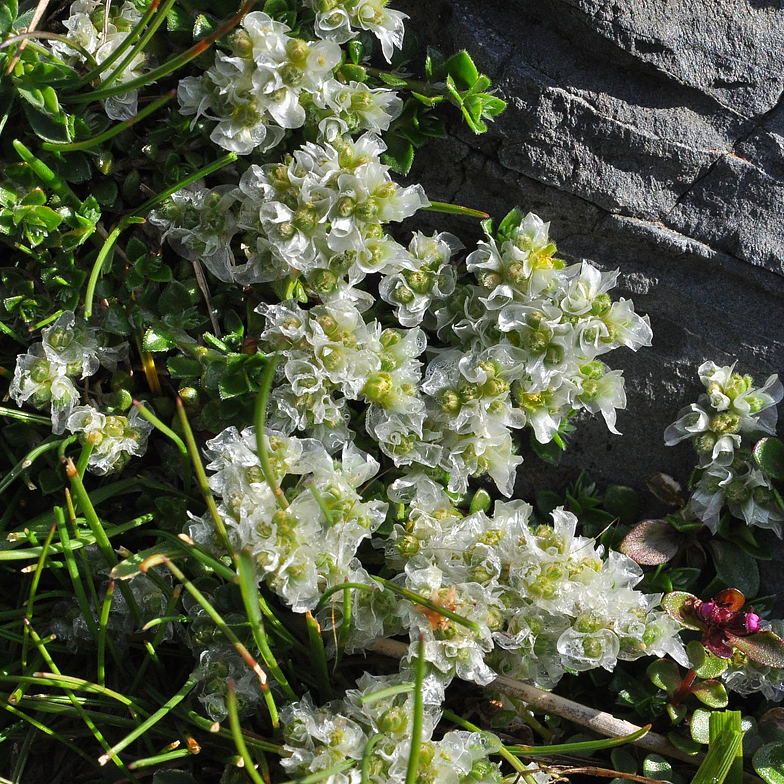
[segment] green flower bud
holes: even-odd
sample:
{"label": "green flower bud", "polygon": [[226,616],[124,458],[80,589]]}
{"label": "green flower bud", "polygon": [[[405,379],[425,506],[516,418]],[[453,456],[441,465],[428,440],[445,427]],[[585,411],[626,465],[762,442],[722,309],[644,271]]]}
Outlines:
{"label": "green flower bud", "polygon": [[729,483],[725,488],[725,492],[727,500],[732,503],[742,503],[749,499],[751,495],[751,491],[742,480],[736,479]]}
{"label": "green flower bud", "polygon": [[399,733],[404,731],[408,725],[408,717],[404,708],[400,706],[393,706],[382,714],[378,720],[378,727],[380,732],[385,733]]}
{"label": "green flower bud", "polygon": [[715,416],[711,424],[711,429],[721,435],[736,433],[740,427],[740,417],[737,413],[730,411],[724,411]]}
{"label": "green flower bud", "polygon": [[706,431],[697,435],[694,440],[694,447],[698,454],[707,454],[712,453],[718,439],[716,435],[710,431]]}

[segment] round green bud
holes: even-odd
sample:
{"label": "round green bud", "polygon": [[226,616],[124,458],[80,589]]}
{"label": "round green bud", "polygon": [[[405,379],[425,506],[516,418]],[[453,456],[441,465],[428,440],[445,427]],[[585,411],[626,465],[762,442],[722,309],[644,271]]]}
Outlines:
{"label": "round green bud", "polygon": [[742,480],[736,479],[729,483],[725,488],[725,492],[727,500],[732,503],[742,503],[748,500],[751,496],[751,490]]}
{"label": "round green bud", "polygon": [[403,707],[399,706],[393,706],[383,713],[378,720],[378,727],[380,732],[385,733],[399,733],[405,731],[408,725],[408,717]]}
{"label": "round green bud", "polygon": [[717,436],[713,432],[707,431],[697,435],[694,440],[694,447],[698,454],[711,454],[718,440]]}

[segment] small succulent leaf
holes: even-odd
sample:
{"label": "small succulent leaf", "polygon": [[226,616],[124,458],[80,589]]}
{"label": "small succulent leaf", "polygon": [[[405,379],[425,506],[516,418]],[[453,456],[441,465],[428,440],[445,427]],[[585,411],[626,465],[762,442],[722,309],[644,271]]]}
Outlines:
{"label": "small succulent leaf", "polygon": [[768,784],[784,784],[784,742],[773,742],[765,745],[759,748],[754,754],[752,760],[753,767],[758,775]]}
{"label": "small succulent leaf", "polygon": [[620,544],[620,551],[639,564],[651,566],[666,563],[674,557],[678,550],[681,540],[679,533],[665,520],[656,519],[643,521],[630,531]]}
{"label": "small succulent leaf", "polygon": [[[690,756],[696,756],[701,750],[701,744],[690,737],[685,737],[679,733],[674,731],[667,734],[667,736],[671,743],[682,752]],[[684,707],[684,711],[686,706],[678,706],[678,708]]]}
{"label": "small succulent leaf", "polygon": [[690,724],[690,730],[692,738],[697,742],[703,744],[708,744],[710,740],[710,728],[709,730],[711,712],[707,710],[699,708],[694,711]]}
{"label": "small succulent leaf", "polygon": [[746,654],[751,660],[769,667],[778,668],[784,668],[784,641],[771,631],[767,630],[750,635],[741,637],[726,632],[727,641],[735,648]]}
{"label": "small succulent leaf", "polygon": [[687,710],[686,706],[682,704],[675,706],[671,704],[667,704],[666,710],[673,724],[679,724],[684,718],[686,716]]}
{"label": "small succulent leaf", "polygon": [[646,673],[649,679],[659,688],[670,694],[674,693],[680,685],[682,680],[680,676],[678,665],[674,662],[662,659],[652,662],[647,668]]}
{"label": "small succulent leaf", "polygon": [[756,462],[764,473],[772,478],[780,481],[784,481],[784,442],[777,438],[771,437],[766,437],[757,442],[753,450],[753,454]]}
{"label": "small succulent leaf", "polygon": [[614,485],[607,488],[603,501],[603,508],[612,515],[618,518],[622,525],[632,526],[638,518],[638,513],[640,504],[638,494],[633,488],[619,485]]}
{"label": "small succulent leaf", "polygon": [[533,450],[541,459],[553,465],[558,465],[563,453],[563,449],[559,446],[555,440],[543,444],[538,441],[532,431],[530,437],[530,443]]}
{"label": "small succulent leaf", "polygon": [[672,781],[673,777],[673,770],[672,766],[665,758],[655,754],[648,754],[643,761],[643,775],[656,781]]}
{"label": "small succulent leaf", "polygon": [[715,601],[723,605],[733,613],[740,611],[745,603],[745,598],[742,592],[735,588],[729,588],[719,592],[715,597]]}
{"label": "small succulent leaf", "polygon": [[692,640],[687,645],[686,650],[693,668],[698,677],[705,679],[716,678],[728,668],[729,664],[728,660],[720,658],[707,649],[702,643],[696,640]]}
{"label": "small succulent leaf", "polygon": [[703,628],[696,616],[694,608],[700,601],[697,597],[690,593],[679,591],[674,591],[665,595],[662,600],[662,605],[667,614],[685,627],[690,629],[701,630]]}
{"label": "small succulent leaf", "polygon": [[728,697],[726,689],[720,681],[713,679],[708,679],[695,684],[690,691],[702,702],[712,708],[720,708],[725,707],[728,703]]}

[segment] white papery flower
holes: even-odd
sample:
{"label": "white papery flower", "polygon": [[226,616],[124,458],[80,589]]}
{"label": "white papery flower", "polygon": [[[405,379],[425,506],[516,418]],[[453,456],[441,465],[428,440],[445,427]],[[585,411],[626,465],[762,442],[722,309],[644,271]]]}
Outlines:
{"label": "white papery flower", "polygon": [[99,475],[117,472],[124,468],[132,456],[142,456],[146,452],[148,436],[154,427],[134,408],[127,417],[122,415],[107,415],[92,406],[76,406],[68,416],[66,427],[71,433],[81,433],[82,442],[90,445],[91,451],[87,467],[90,472]]}

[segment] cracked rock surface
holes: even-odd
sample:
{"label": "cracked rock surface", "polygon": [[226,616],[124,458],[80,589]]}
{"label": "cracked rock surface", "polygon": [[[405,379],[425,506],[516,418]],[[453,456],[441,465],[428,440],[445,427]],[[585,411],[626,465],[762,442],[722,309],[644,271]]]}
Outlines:
{"label": "cracked rock surface", "polygon": [[[631,484],[648,500],[645,478],[664,470],[685,485],[696,460],[690,446],[664,447],[662,431],[702,391],[695,370],[707,358],[721,364],[735,361],[761,384],[770,373],[784,374],[784,31],[784,15],[779,0],[662,0],[654,4],[629,0],[406,0],[394,4],[409,15],[420,40],[448,54],[466,48],[509,105],[485,135],[476,137],[460,125],[456,110],[450,120],[450,138],[420,151],[409,179],[423,183],[431,199],[480,208],[500,219],[515,204],[548,220],[561,257],[571,263],[587,258],[602,269],[621,269],[616,296],[632,297],[639,312],[649,314],[654,331],[653,346],[634,354],[622,348],[605,358],[611,366],[625,370],[628,409],[617,418],[623,437],[610,435],[599,420],[582,421],[557,472],[528,455],[520,470],[517,492],[526,499],[585,468],[598,482]],[[479,238],[476,222],[430,214],[431,226]],[[769,585],[784,577],[769,570]],[[652,501],[648,513],[665,512]]]}

